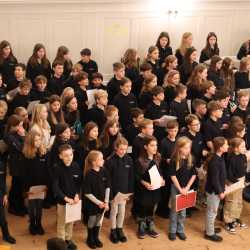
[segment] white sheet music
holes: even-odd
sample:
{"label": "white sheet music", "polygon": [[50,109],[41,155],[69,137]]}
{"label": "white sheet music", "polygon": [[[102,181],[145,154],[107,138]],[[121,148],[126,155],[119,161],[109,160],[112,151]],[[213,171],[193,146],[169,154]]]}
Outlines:
{"label": "white sheet music", "polygon": [[74,222],[77,221],[81,220],[81,212],[82,204],[82,200],[81,200],[77,203],[72,205],[68,203],[66,205],[65,222],[66,223]]}
{"label": "white sheet music", "polygon": [[162,178],[160,174],[159,173],[158,169],[156,165],[154,165],[149,171],[150,179],[152,187],[153,185],[153,190],[161,188],[162,180]]}

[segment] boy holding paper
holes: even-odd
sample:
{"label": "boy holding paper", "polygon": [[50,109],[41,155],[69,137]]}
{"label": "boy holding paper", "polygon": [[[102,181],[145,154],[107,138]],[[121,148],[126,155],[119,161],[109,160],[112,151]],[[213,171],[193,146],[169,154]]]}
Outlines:
{"label": "boy holding paper", "polygon": [[57,237],[63,239],[67,243],[68,249],[73,250],[77,249],[77,247],[72,240],[73,222],[65,223],[66,203],[68,203],[72,205],[78,203],[82,177],[82,173],[80,168],[77,163],[73,162],[73,150],[71,146],[67,144],[65,144],[59,147],[59,155],[60,161],[56,164],[54,172],[55,173],[54,177],[54,181],[53,185],[55,197],[57,201]]}
{"label": "boy holding paper", "polygon": [[[126,242],[127,238],[123,232],[123,225],[125,214],[126,206],[126,202],[129,198],[129,194],[133,194],[134,182],[134,172],[133,161],[131,157],[127,154],[128,142],[124,137],[118,137],[114,144],[115,154],[106,161],[106,167],[110,175],[113,199],[111,206],[110,219],[111,217],[111,229],[110,238],[111,242],[115,243],[122,242]],[[122,199],[118,200],[123,194]]]}
{"label": "boy holding paper", "polygon": [[172,241],[176,240],[176,234],[180,240],[186,240],[186,236],[184,232],[184,222],[186,215],[186,209],[176,212],[175,204],[176,200],[176,195],[181,194],[186,196],[196,178],[196,174],[191,153],[192,141],[185,136],[179,138],[176,142],[174,150],[171,159],[169,167],[169,173],[171,177],[172,182],[171,189],[171,207],[170,216],[169,233],[168,238]]}

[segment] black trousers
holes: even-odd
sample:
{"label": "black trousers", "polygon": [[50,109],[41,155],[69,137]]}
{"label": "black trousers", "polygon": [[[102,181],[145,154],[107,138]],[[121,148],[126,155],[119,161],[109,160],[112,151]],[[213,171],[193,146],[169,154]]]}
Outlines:
{"label": "black trousers", "polygon": [[24,201],[24,189],[23,178],[20,176],[12,176],[12,181],[10,190],[9,195],[9,208],[17,212],[23,212],[25,208]]}
{"label": "black trousers", "polygon": [[6,218],[5,209],[3,205],[3,197],[0,197],[0,228],[1,226],[3,236],[8,236],[9,234],[7,222]]}
{"label": "black trousers", "polygon": [[157,204],[151,204],[145,205],[137,204],[138,207],[137,214],[140,219],[145,219],[149,217],[153,217],[155,206]]}

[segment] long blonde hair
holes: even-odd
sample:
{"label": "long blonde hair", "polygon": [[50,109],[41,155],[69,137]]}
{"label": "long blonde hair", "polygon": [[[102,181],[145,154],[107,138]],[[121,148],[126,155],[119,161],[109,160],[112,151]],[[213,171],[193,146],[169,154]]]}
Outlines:
{"label": "long blonde hair", "polygon": [[35,130],[31,130],[26,136],[25,138],[23,150],[23,154],[25,157],[26,158],[31,159],[35,158],[36,154],[38,153],[40,156],[45,154],[46,152],[46,148],[42,142],[39,148],[36,148],[35,145],[35,138],[36,136],[41,138],[41,134],[37,131]]}
{"label": "long blonde hair", "polygon": [[42,109],[46,108],[44,109],[48,110],[47,109],[46,105],[42,104],[37,104],[34,108],[33,113],[32,111],[31,127],[36,124],[39,128],[47,130],[50,130],[50,126],[47,120],[42,120],[41,117],[41,113]]}
{"label": "long blonde hair", "polygon": [[84,168],[84,176],[86,176],[86,175],[93,167],[93,162],[97,160],[95,159],[99,158],[97,157],[103,154],[99,151],[97,150],[93,150],[91,151],[90,151],[85,159]]}
{"label": "long blonde hair", "polygon": [[181,43],[179,47],[180,53],[184,56],[185,53],[187,48],[188,48],[186,43],[186,39],[191,36],[192,36],[192,33],[190,32],[185,32],[182,36]]}
{"label": "long blonde hair", "polygon": [[[181,163],[182,157],[181,159],[180,149],[187,145],[188,144],[192,144],[192,142],[188,137],[184,136],[179,138],[178,138],[175,144],[174,150],[172,155],[171,158],[171,159],[175,161],[176,165],[176,170],[177,170],[181,167]],[[190,153],[187,159],[188,163],[188,168],[191,168],[192,166],[192,157],[191,153]]]}

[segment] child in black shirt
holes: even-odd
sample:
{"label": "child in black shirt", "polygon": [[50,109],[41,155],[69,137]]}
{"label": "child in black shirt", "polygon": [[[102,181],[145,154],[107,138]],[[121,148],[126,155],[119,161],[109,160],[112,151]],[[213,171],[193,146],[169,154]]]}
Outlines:
{"label": "child in black shirt", "polygon": [[90,89],[101,89],[105,90],[108,88],[104,85],[103,84],[103,75],[101,73],[97,72],[95,73],[93,73],[91,79]]}
{"label": "child in black shirt", "polygon": [[228,145],[227,140],[223,137],[215,137],[213,140],[213,147],[214,153],[207,160],[205,165],[207,169],[207,179],[206,183],[207,201],[206,223],[205,238],[209,240],[218,242],[222,241],[222,237],[216,234],[214,225],[217,214],[217,211],[219,206],[220,200],[223,200],[225,196],[225,191],[226,171],[225,162],[223,156],[228,150]]}
{"label": "child in black shirt", "polygon": [[111,184],[111,191],[113,200],[111,204],[111,213],[110,211],[111,227],[110,240],[114,243],[122,242],[126,242],[128,238],[124,235],[123,228],[123,224],[125,215],[126,205],[126,199],[118,203],[115,201],[117,193],[128,194],[132,194],[134,189],[134,170],[133,161],[127,153],[128,143],[126,139],[120,136],[115,142],[114,146],[115,154],[109,158],[106,162],[106,167],[109,173]]}
{"label": "child in black shirt", "polygon": [[187,96],[187,87],[182,84],[180,84],[176,86],[176,96],[174,100],[170,105],[170,115],[176,116],[179,124],[180,129],[184,127],[185,125],[185,117],[190,113],[187,102],[186,98]]}
{"label": "child in black shirt", "polygon": [[9,80],[10,81],[6,83],[7,85],[7,90],[9,91],[15,89],[19,86],[20,82],[22,82],[25,78],[26,68],[25,64],[21,63],[17,63],[15,66],[14,71],[14,77]]}
{"label": "child in black shirt", "polygon": [[39,75],[34,79],[35,87],[31,92],[31,101],[40,101],[40,103],[45,103],[49,101],[50,94],[48,90],[47,89],[47,78],[41,75]]}
{"label": "child in black shirt", "polygon": [[223,128],[221,120],[220,120],[222,116],[223,112],[219,103],[215,101],[211,101],[207,106],[209,117],[205,123],[203,124],[203,128],[204,138],[206,142],[207,146],[210,150],[213,150],[213,146],[212,141],[215,137],[222,136],[223,134]]}
{"label": "child in black shirt", "polygon": [[131,82],[128,78],[122,78],[120,82],[120,93],[116,95],[114,99],[113,100],[113,104],[118,108],[119,112],[119,121],[124,132],[132,123],[131,112],[131,109],[137,107],[137,101],[135,97],[131,92],[132,83]]}
{"label": "child in black shirt", "polygon": [[81,59],[78,63],[82,65],[82,67],[83,71],[87,73],[89,77],[89,80],[93,79],[92,77],[94,73],[98,72],[98,67],[97,63],[93,60],[91,58],[91,50],[87,48],[83,49],[82,49],[80,53],[81,57]]}
{"label": "child in black shirt", "polygon": [[116,62],[118,63],[114,63],[113,66],[114,77],[110,79],[110,80],[107,84],[107,89],[109,101],[108,103],[111,104],[113,103],[113,100],[116,95],[120,92],[120,86],[121,82],[125,75],[125,65],[122,63]]}
{"label": "child in black shirt", "polygon": [[53,186],[54,190],[55,197],[57,201],[57,237],[63,239],[67,243],[68,249],[74,250],[78,248],[77,247],[72,240],[73,222],[65,224],[66,203],[75,204],[79,202],[79,198],[81,186],[82,178],[82,173],[77,163],[73,162],[73,151],[71,146],[67,144],[63,144],[59,149],[59,155],[60,161],[58,161],[55,167],[54,182]]}
{"label": "child in black shirt", "polygon": [[0,100],[6,100],[6,96],[7,92],[6,85],[3,83],[2,76],[0,73]]}
{"label": "child in black shirt", "polygon": [[168,109],[167,105],[164,101],[164,89],[160,86],[156,86],[151,91],[153,98],[152,104],[148,106],[145,113],[145,117],[150,119],[154,121],[154,136],[158,139],[156,140],[161,141],[165,136],[165,130],[163,126],[161,126],[160,122],[160,118],[168,114]]}
{"label": "child in black shirt", "polygon": [[212,81],[207,81],[203,83],[202,89],[204,96],[200,99],[202,99],[208,103],[209,102],[213,100],[216,90],[216,87]]}
{"label": "child in black shirt", "polygon": [[169,164],[169,173],[171,177],[172,182],[171,189],[171,210],[170,214],[169,235],[169,240],[175,240],[177,235],[180,240],[186,240],[186,236],[184,232],[184,222],[186,214],[186,209],[176,212],[174,204],[176,200],[176,195],[181,194],[186,196],[196,178],[196,173],[191,153],[191,148],[192,142],[186,137],[180,137],[176,142],[175,148]]}
{"label": "child in black shirt", "polygon": [[242,89],[249,88],[250,86],[249,76],[250,62],[248,57],[243,57],[240,62],[240,66],[238,71],[234,73],[236,74],[234,75],[235,79],[235,85],[236,91]]}
{"label": "child in black shirt", "polygon": [[109,206],[110,182],[108,174],[105,168],[103,168],[104,162],[102,153],[100,151],[92,150],[88,155],[85,162],[84,173],[84,179],[83,192],[86,199],[85,205],[86,209],[86,215],[88,218],[88,222],[87,224],[88,228],[87,245],[93,249],[103,247],[103,243],[99,239],[100,224],[102,216],[105,211],[109,210]]}
{"label": "child in black shirt", "polygon": [[88,109],[88,104],[87,87],[89,83],[88,76],[89,75],[85,72],[80,72],[75,78],[76,81],[78,86],[77,86],[75,90],[75,94],[77,99],[78,105],[78,109],[80,112],[81,123],[84,124],[86,119],[86,113]]}
{"label": "child in black shirt", "polygon": [[16,107],[22,107],[27,108],[30,101],[30,93],[32,86],[30,80],[25,79],[27,80],[23,80],[19,85],[19,90],[18,92],[12,101],[10,105],[10,111],[12,114]]}
{"label": "child in black shirt", "polygon": [[64,88],[65,82],[63,74],[64,72],[64,63],[60,61],[54,61],[53,64],[53,69],[54,73],[53,77],[49,80],[48,85],[48,90],[49,90],[51,94],[55,94],[60,96],[61,95]]}
{"label": "child in black shirt", "polygon": [[40,133],[32,129],[28,134],[25,139],[23,150],[23,154],[24,158],[23,160],[24,172],[24,182],[25,190],[28,195],[28,207],[30,224],[29,227],[30,234],[35,235],[37,234],[42,235],[45,233],[41,223],[42,217],[43,199],[33,199],[30,197],[34,194],[29,189],[36,186],[44,186],[43,190],[39,191],[44,193],[44,199],[45,195],[48,181],[49,168],[48,170],[48,154],[46,154],[46,149],[42,143]]}
{"label": "child in black shirt", "polygon": [[[227,164],[227,179],[229,185],[237,182],[241,179],[245,179],[247,167],[247,162],[249,158],[246,154],[246,146],[244,140],[240,138],[235,138],[230,140],[230,144],[231,152],[227,156],[226,162]],[[243,188],[238,189],[233,192],[228,194],[225,198],[225,202],[223,210],[224,214],[224,220],[226,228],[229,232],[234,233],[236,232],[235,226],[239,225],[242,228],[247,228],[247,225],[243,223],[240,219],[241,214],[243,206],[243,202],[242,198],[243,196],[242,191],[243,193]]]}
{"label": "child in black shirt", "polygon": [[140,124],[144,119],[144,114],[142,110],[138,108],[135,108],[131,109],[131,115],[133,122],[133,124],[129,126],[125,132],[125,135],[128,141],[129,145],[132,145],[134,139],[140,132],[140,127],[139,129]]}

